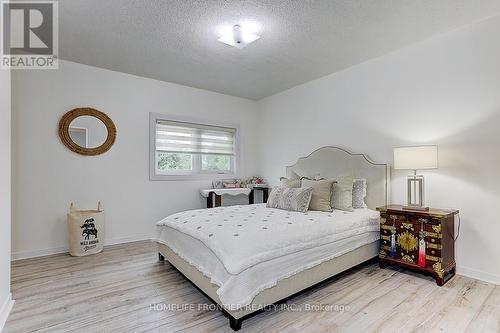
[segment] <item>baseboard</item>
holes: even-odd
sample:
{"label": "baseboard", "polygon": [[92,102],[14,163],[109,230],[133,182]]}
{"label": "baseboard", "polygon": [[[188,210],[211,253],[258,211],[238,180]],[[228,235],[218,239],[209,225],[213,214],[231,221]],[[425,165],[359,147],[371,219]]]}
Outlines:
{"label": "baseboard", "polygon": [[8,317],[12,309],[14,304],[14,300],[12,299],[12,295],[13,294],[9,293],[6,298],[1,307],[0,308],[0,332],[2,332]]}
{"label": "baseboard", "polygon": [[141,241],[150,240],[153,238],[150,233],[149,235],[145,235],[130,237],[117,238],[109,240],[108,239],[105,243],[105,247],[106,246],[121,244],[134,242]]}
{"label": "baseboard", "polygon": [[461,266],[457,266],[457,274],[460,275],[490,283],[500,285],[500,276],[491,274],[480,270],[472,269],[467,267]]}
{"label": "baseboard", "polygon": [[[13,252],[11,256],[11,260],[14,261],[24,259],[34,258],[39,257],[57,254],[64,253],[68,252],[68,247],[56,247],[52,248],[30,251],[25,251]],[[151,234],[131,237],[116,238],[104,241],[106,246],[121,244],[139,241],[149,240],[152,239]]]}
{"label": "baseboard", "polygon": [[14,261],[24,259],[39,257],[69,252],[67,247],[56,247],[58,248],[40,249],[41,250],[28,251],[12,252],[11,257],[11,261]]}

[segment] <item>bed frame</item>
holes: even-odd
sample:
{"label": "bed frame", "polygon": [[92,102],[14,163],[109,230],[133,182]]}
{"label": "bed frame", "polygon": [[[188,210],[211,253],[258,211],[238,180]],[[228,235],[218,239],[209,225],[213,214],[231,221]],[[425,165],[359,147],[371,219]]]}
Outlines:
{"label": "bed frame", "polygon": [[[216,292],[218,287],[194,267],[174,253],[168,246],[158,243],[159,260],[167,260],[198,289],[215,304],[219,305],[225,315],[229,318],[230,326],[235,331],[240,329],[243,321],[261,312],[271,305],[281,303],[299,294],[331,279],[337,275],[377,257],[379,252],[379,242],[377,241],[330,260],[280,281],[274,287],[266,289],[258,294],[253,300],[249,307],[234,311],[224,307]],[[390,168],[388,164],[373,163],[365,154],[356,154],[338,147],[328,146],[317,149],[307,156],[301,158],[293,165],[286,167],[287,176],[291,175],[292,171],[301,176],[312,177],[333,178],[343,175],[351,175],[356,178],[363,178],[367,180],[367,192],[366,203],[369,208],[374,209],[379,206],[387,205],[389,196],[389,186]]]}

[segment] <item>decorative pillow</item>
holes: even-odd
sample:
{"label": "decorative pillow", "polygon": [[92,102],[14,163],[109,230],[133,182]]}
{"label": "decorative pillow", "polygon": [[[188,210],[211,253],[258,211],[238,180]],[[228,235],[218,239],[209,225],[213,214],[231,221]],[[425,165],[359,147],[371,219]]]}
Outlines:
{"label": "decorative pillow", "polygon": [[280,178],[281,186],[287,187],[290,188],[300,188],[301,186],[301,180],[299,175],[293,171],[291,171],[290,174],[290,178],[282,177]]}
{"label": "decorative pillow", "polygon": [[333,210],[331,203],[332,199],[332,190],[335,180],[333,179],[313,180],[302,177],[302,188],[306,188],[310,187],[313,189],[312,194],[311,200],[309,206],[309,210],[315,210],[319,211],[332,212]]}
{"label": "decorative pillow", "polygon": [[353,211],[353,176],[341,176],[336,178],[336,182],[333,187],[332,204],[333,208],[346,211]]}
{"label": "decorative pillow", "polygon": [[286,210],[291,211],[306,212],[308,210],[313,190],[312,188],[289,188],[282,186],[278,186],[273,188],[270,194],[267,202],[266,207],[270,208],[274,208]]}
{"label": "decorative pillow", "polygon": [[352,207],[355,209],[361,208],[365,208],[367,207],[365,201],[366,196],[367,194],[366,179],[354,179],[353,183],[352,196]]}

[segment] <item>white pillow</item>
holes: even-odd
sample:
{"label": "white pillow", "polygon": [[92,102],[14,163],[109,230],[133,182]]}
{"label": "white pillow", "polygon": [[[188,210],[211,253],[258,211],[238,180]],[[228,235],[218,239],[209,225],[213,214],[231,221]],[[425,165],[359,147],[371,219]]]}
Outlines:
{"label": "white pillow", "polygon": [[336,178],[336,182],[333,186],[332,204],[333,208],[346,211],[353,211],[353,200],[352,196],[353,188],[353,176],[341,176]]}
{"label": "white pillow", "polygon": [[366,179],[354,179],[353,183],[352,198],[352,207],[355,209],[362,208],[366,208],[367,206],[365,202],[365,199],[367,194],[367,190]]}
{"label": "white pillow", "polygon": [[281,186],[292,188],[300,188],[301,186],[301,179],[299,175],[293,171],[291,171],[290,174],[290,178],[282,177],[280,178]]}

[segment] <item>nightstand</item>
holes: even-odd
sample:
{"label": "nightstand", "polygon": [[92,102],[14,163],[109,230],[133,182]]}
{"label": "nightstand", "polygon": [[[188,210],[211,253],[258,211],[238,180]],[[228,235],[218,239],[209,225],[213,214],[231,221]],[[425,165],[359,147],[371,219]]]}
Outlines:
{"label": "nightstand", "polygon": [[[380,267],[384,268],[389,265],[394,265],[421,272],[435,277],[437,285],[442,286],[455,274],[456,267],[455,256],[455,236],[454,219],[459,210],[431,209],[427,211],[408,210],[399,205],[390,205],[377,208],[381,215],[380,222],[381,244],[379,258]],[[418,265],[420,235],[423,235],[426,245],[425,268]],[[391,238],[393,233],[395,234],[396,244],[395,253],[391,248]]]}
{"label": "nightstand", "polygon": [[251,193],[249,195],[249,204],[254,204],[254,195],[256,191],[262,191],[263,195],[262,194],[263,202],[263,203],[267,203],[268,198],[269,194],[269,187],[265,186],[254,186],[252,189]]}

